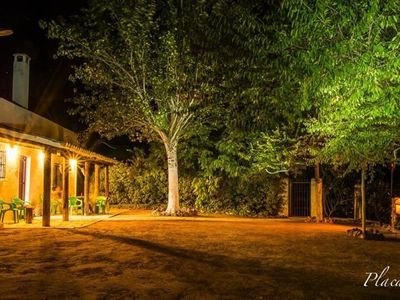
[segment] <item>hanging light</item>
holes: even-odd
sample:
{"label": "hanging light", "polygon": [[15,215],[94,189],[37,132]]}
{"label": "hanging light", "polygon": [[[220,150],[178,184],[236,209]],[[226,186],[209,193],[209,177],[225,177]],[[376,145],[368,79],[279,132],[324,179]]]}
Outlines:
{"label": "hanging light", "polygon": [[12,30],[8,28],[0,28],[0,36],[9,36],[13,34],[13,30]]}
{"label": "hanging light", "polygon": [[77,160],[75,159],[70,159],[69,162],[71,169],[74,170],[77,166]]}

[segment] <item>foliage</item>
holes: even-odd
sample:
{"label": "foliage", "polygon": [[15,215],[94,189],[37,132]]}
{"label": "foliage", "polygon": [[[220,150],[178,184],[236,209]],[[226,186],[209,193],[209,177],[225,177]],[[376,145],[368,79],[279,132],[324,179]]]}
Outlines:
{"label": "foliage", "polygon": [[397,74],[400,66],[399,53],[400,24],[397,19],[400,11],[397,1],[366,1],[350,2],[322,0],[318,1],[285,1],[285,7],[293,21],[290,31],[284,32],[290,36],[285,36],[287,55],[292,55],[291,68],[302,66],[303,70],[297,74],[300,89],[317,111],[307,126],[310,133],[324,143],[318,155],[321,160],[337,165],[347,165],[354,170],[365,164],[381,163],[390,159],[400,137],[398,129],[400,122],[399,98],[400,94],[400,78]]}
{"label": "foliage", "polygon": [[132,204],[145,207],[156,207],[163,203],[167,195],[166,172],[158,163],[160,159],[157,155],[153,154],[145,158],[143,153],[138,152],[134,158],[128,163],[122,162],[111,167],[110,170],[110,187],[111,203],[116,204]]}
{"label": "foliage", "polygon": [[[197,22],[193,27],[192,43],[204,51],[204,55],[213,62],[214,72],[215,101],[207,110],[208,116],[205,128],[194,137],[198,141],[191,141],[201,148],[201,153],[191,153],[198,156],[199,166],[207,176],[225,176],[236,177],[249,176],[244,174],[269,170],[274,172],[288,165],[280,159],[293,161],[294,149],[285,152],[284,158],[275,156],[287,144],[291,148],[296,148],[301,126],[301,101],[282,87],[285,64],[276,45],[278,29],[287,22],[276,1],[237,1],[233,3],[225,1],[209,1],[203,10],[199,11]],[[269,144],[264,148],[264,142]]]}
{"label": "foliage", "polygon": [[324,189],[323,192],[324,214],[328,217],[340,217],[353,218],[354,214],[354,188],[356,182],[354,179],[354,172],[346,172],[346,167],[333,168],[324,164],[321,168],[321,175],[323,182]]}
{"label": "foliage", "polygon": [[132,140],[158,141],[164,144],[169,168],[168,178],[169,182],[168,211],[173,214],[179,207],[177,164],[177,149],[179,142],[198,129],[193,125],[203,123],[199,107],[212,92],[209,84],[212,80],[212,63],[202,58],[202,54],[194,49],[189,39],[193,13],[199,4],[194,1],[186,2],[131,0],[112,1],[102,0],[92,0],[79,16],[73,17],[68,23],[42,22],[42,27],[48,29],[48,37],[59,40],[58,56],[64,56],[79,62],[74,67],[74,73],[71,78],[81,88],[79,94],[73,100],[77,107],[72,113],[80,115],[88,125],[88,130],[97,132],[108,138],[125,135]]}
{"label": "foliage", "polygon": [[[58,39],[60,43],[57,55],[71,58],[79,58],[81,63],[75,65],[72,80],[84,84],[84,91],[74,100],[78,106],[74,113],[80,114],[88,123],[91,130],[96,131],[108,137],[127,135],[134,141],[138,138],[157,139],[165,136],[173,140],[179,139],[192,116],[190,109],[201,97],[201,90],[208,83],[204,76],[207,67],[197,63],[195,57],[191,55],[189,45],[180,40],[178,27],[177,7],[167,9],[151,1],[90,1],[89,7],[65,25],[52,21],[46,24],[42,22],[42,26],[48,29],[49,38]],[[108,122],[103,122],[106,115]]]}
{"label": "foliage", "polygon": [[[233,178],[213,176],[199,176],[199,172],[191,172],[187,169],[180,177],[180,189],[182,206],[197,209],[204,212],[210,212],[231,213],[243,215],[277,215],[281,212],[283,201],[281,196],[282,190],[280,183],[280,178],[263,175],[253,176],[249,178],[241,177]],[[134,158],[128,163],[121,163],[114,166],[110,169],[110,181],[111,203],[116,204],[129,204],[140,207],[157,208],[164,205],[164,200],[168,190],[165,183],[166,173],[166,167],[160,155],[161,150],[154,144],[148,156],[136,151]]]}
{"label": "foliage", "polygon": [[252,162],[252,169],[256,172],[266,172],[271,175],[280,173],[293,174],[300,172],[305,169],[312,157],[312,142],[304,136],[302,137],[289,137],[290,132],[277,130],[268,134],[262,133],[255,141],[250,150],[249,160]]}
{"label": "foliage", "polygon": [[390,224],[391,216],[392,205],[390,183],[387,181],[389,173],[387,168],[384,166],[379,166],[369,170],[369,177],[367,189],[367,195],[366,199],[369,210],[367,211],[367,215],[368,219],[375,220],[386,224]]}
{"label": "foliage", "polygon": [[[244,214],[272,214],[280,210],[279,177],[270,175],[304,168],[308,164],[321,161],[339,168],[345,166],[352,170],[390,160],[394,149],[398,146],[400,118],[399,35],[400,24],[398,17],[400,9],[395,0],[385,1],[380,0],[351,2],[321,0],[285,1],[281,4],[275,1],[188,1],[183,5],[168,1],[93,1],[80,17],[65,25],[53,22],[42,25],[48,28],[49,36],[60,41],[59,55],[77,59],[73,80],[78,83],[80,94],[75,100],[78,106],[74,113],[80,114],[89,124],[89,128],[109,138],[119,135],[127,135],[133,140],[162,141],[167,152],[168,163],[162,160],[160,148],[151,147],[150,154],[135,155],[131,163],[113,167],[114,201],[127,201],[146,206],[158,205],[167,195],[166,168],[177,165],[176,155],[179,144],[180,169],[180,194],[184,205],[193,206],[205,211],[232,211]],[[340,177],[328,183],[328,196],[332,199],[331,211],[352,193]]]}

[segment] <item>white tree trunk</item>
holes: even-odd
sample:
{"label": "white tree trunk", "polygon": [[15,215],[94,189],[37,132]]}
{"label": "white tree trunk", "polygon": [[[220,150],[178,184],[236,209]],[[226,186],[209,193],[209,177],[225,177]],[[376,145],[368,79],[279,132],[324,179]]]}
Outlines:
{"label": "white tree trunk", "polygon": [[177,145],[171,145],[169,144],[165,146],[167,152],[168,164],[168,187],[169,185],[168,194],[168,204],[166,212],[168,214],[175,214],[180,209],[179,202],[179,197],[178,174],[178,170],[177,149]]}

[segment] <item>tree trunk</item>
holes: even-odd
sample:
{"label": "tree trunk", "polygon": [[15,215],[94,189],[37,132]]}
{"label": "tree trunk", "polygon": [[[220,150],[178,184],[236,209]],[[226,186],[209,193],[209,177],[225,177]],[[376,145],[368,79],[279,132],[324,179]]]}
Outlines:
{"label": "tree trunk", "polygon": [[362,209],[362,231],[365,236],[366,226],[366,200],[365,181],[365,171],[366,173],[365,167],[363,167],[361,173],[361,191]]}
{"label": "tree trunk", "polygon": [[175,214],[180,209],[179,202],[179,197],[178,174],[178,170],[177,149],[177,145],[166,144],[165,146],[167,154],[168,162],[168,204],[166,212],[168,214]]}

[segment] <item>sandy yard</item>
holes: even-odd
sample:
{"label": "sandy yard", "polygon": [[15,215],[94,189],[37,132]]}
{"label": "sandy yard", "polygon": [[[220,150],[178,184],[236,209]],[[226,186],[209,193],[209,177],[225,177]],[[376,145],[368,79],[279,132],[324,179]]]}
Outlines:
{"label": "sandy yard", "polygon": [[7,228],[0,230],[0,299],[330,299],[400,299],[400,288],[390,288],[362,287],[368,272],[381,270],[388,264],[391,268],[391,277],[400,279],[400,243],[356,240],[347,238],[345,232],[348,227],[336,225],[302,223],[291,220],[272,220],[228,217],[170,218],[150,216],[148,212],[129,212],[101,221],[83,228]]}

